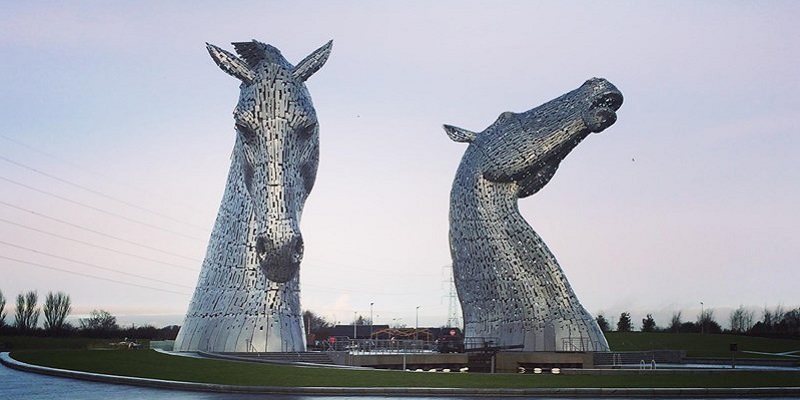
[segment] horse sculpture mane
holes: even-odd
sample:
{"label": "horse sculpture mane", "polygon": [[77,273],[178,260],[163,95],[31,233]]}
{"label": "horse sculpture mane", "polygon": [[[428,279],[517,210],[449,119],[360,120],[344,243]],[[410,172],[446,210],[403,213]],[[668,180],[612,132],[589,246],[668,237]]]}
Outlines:
{"label": "horse sculpture mane", "polygon": [[175,344],[176,351],[248,352],[253,351],[305,351],[305,338],[299,298],[298,272],[303,253],[303,242],[299,224],[304,203],[314,184],[318,164],[319,136],[316,114],[304,82],[324,65],[331,51],[332,41],[317,49],[295,66],[291,65],[274,46],[255,41],[233,44],[238,56],[207,43],[208,52],[222,70],[241,81],[239,100],[233,113],[237,135],[226,187],[193,297]]}
{"label": "horse sculpture mane", "polygon": [[466,337],[480,337],[495,341],[497,345],[522,345],[525,351],[608,351],[608,344],[594,319],[580,304],[552,253],[519,213],[517,200],[535,193],[550,181],[562,160],[590,133],[603,131],[616,121],[616,110],[622,105],[622,94],[606,80],[594,78],[589,80],[579,88],[534,109],[521,113],[506,112],[480,134],[445,124],[445,129],[453,141],[470,143],[458,168],[451,193],[450,220],[450,244],[455,283],[463,311]]}

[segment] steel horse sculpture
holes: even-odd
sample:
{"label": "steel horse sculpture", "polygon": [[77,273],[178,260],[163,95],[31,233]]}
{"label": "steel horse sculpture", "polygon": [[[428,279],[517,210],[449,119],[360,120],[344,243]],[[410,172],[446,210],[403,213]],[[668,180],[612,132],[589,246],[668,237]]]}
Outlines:
{"label": "steel horse sculpture", "polygon": [[333,43],[328,42],[293,67],[275,47],[255,41],[232,44],[239,56],[207,43],[209,54],[222,70],[241,81],[239,101],[234,110],[236,137],[227,184],[193,297],[175,344],[176,351],[255,352],[303,351],[306,347],[299,295],[299,268],[303,253],[303,242],[299,225],[304,203],[314,184],[318,165],[319,143],[317,117],[304,82],[325,64]]}
{"label": "steel horse sculpture", "polygon": [[623,95],[605,79],[592,78],[578,88],[538,107],[522,113],[503,112],[490,127],[479,133],[447,125],[443,127],[453,141],[469,143],[456,174],[451,193],[450,218],[450,245],[455,282],[463,312],[466,337],[485,338],[500,346],[522,345],[524,351],[609,351],[607,341],[593,318],[579,302],[556,259],[541,239],[525,221],[518,210],[517,200],[534,194],[550,181],[562,160],[590,133],[603,131],[616,121],[616,112],[622,104]]}

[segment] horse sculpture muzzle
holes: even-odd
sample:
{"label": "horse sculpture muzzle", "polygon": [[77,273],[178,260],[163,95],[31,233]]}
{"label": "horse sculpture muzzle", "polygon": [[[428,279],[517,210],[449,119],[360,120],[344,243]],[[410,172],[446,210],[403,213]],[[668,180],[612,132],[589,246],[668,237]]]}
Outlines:
{"label": "horse sculpture muzzle", "polygon": [[304,245],[303,238],[296,224],[286,220],[284,223],[272,225],[271,228],[277,228],[272,232],[264,234],[258,235],[256,242],[256,249],[259,265],[268,279],[275,282],[286,282],[293,278],[299,269],[303,257]]}
{"label": "horse sculpture muzzle", "polygon": [[593,97],[592,102],[588,109],[582,113],[583,121],[589,131],[594,133],[601,132],[616,122],[616,111],[621,107],[623,100],[622,94],[607,81],[602,81],[607,84],[602,86],[609,86],[605,92]]}

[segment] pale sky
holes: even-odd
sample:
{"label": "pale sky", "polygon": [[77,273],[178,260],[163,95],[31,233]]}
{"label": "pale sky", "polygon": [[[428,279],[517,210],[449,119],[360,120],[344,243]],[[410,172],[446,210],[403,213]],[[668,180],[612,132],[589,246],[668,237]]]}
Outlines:
{"label": "pale sky", "polygon": [[521,212],[557,257],[580,301],[592,313],[614,318],[629,310],[637,327],[646,313],[653,313],[659,326],[665,325],[673,311],[683,311],[684,320],[694,321],[702,303],[725,326],[730,310],[744,304],[759,313],[766,306],[798,307],[800,199],[797,120],[800,107],[800,3],[792,1],[739,2],[735,1],[493,2],[488,1],[172,2],[4,2],[0,18],[0,287],[7,300],[8,321],[12,323],[14,297],[25,290],[64,291],[71,296],[76,317],[98,307],[117,314],[121,323],[181,324],[195,284],[225,183],[234,136],[232,112],[238,97],[238,81],[222,72],[206,53],[205,41],[232,51],[231,42],[255,39],[277,46],[293,64],[332,38],[335,44],[328,63],[307,82],[320,122],[321,160],[316,185],[306,204],[302,224],[306,255],[301,267],[302,305],[336,322],[351,323],[354,313],[369,316],[371,302],[376,323],[415,325],[417,305],[420,325],[442,326],[448,318],[449,290],[448,204],[452,180],[466,146],[449,140],[441,126],[446,123],[480,132],[505,111],[523,112],[573,89],[590,77],[605,77],[626,96],[615,125],[583,142],[565,159],[554,179],[538,194],[520,201]]}

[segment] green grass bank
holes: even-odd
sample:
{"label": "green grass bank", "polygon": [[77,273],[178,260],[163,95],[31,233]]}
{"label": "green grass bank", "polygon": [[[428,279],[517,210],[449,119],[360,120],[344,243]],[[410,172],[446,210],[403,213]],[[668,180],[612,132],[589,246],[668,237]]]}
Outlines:
{"label": "green grass bank", "polygon": [[[14,358],[27,363],[65,369],[125,376],[205,383],[254,386],[313,387],[396,387],[465,388],[666,388],[687,387],[716,388],[795,387],[800,386],[800,372],[775,372],[733,371],[726,373],[711,373],[699,371],[649,374],[609,375],[549,375],[430,373],[416,373],[397,371],[365,371],[299,367],[170,356],[153,351],[139,350],[100,351],[119,339],[52,338],[13,336],[0,336],[0,343],[10,344]],[[729,343],[737,343],[740,350],[775,353],[800,350],[800,340],[773,339],[743,336],[628,332],[608,332],[607,337],[613,351],[642,351],[663,349],[686,350],[689,357],[730,357]],[[741,362],[748,358],[763,358],[768,356],[739,352],[736,357]]]}
{"label": "green grass bank", "polygon": [[800,350],[800,340],[794,339],[780,339],[722,334],[674,333],[617,332],[604,333],[613,351],[681,350],[685,350],[688,357],[713,357],[730,358],[729,344],[738,343],[737,359],[756,358],[775,358],[775,356],[763,355],[749,353],[745,351],[775,353]]}
{"label": "green grass bank", "polygon": [[69,350],[63,351],[12,351],[12,357],[27,363],[65,369],[125,376],[229,385],[295,387],[417,387],[440,388],[665,388],[688,387],[716,388],[795,387],[800,385],[800,372],[768,372],[734,371],[727,373],[689,372],[619,375],[550,375],[435,373],[420,372],[346,370],[249,363],[172,356],[148,350],[119,351]]}

